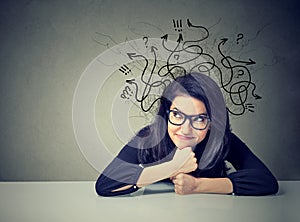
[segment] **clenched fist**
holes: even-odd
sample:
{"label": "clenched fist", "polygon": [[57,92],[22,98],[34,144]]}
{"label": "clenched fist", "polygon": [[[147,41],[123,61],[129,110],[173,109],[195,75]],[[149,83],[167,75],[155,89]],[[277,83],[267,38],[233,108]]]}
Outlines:
{"label": "clenched fist", "polygon": [[180,173],[188,173],[193,171],[197,169],[198,165],[197,163],[197,159],[195,157],[195,153],[193,152],[191,147],[185,147],[187,148],[179,149],[177,147],[177,149],[174,156],[172,161],[170,161],[174,164],[176,171],[172,174],[171,178],[173,176],[175,176]]}
{"label": "clenched fist", "polygon": [[194,177],[184,173],[179,173],[179,174],[171,178],[171,179],[174,184],[174,189],[177,194],[190,194],[195,193],[196,185],[196,178],[194,178]]}

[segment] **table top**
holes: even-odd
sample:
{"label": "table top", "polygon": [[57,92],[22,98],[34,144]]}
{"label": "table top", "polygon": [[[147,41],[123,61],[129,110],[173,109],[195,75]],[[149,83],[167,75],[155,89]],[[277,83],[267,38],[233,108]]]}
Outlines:
{"label": "table top", "polygon": [[159,183],[150,185],[130,195],[114,197],[101,197],[96,194],[94,188],[94,182],[90,181],[83,182],[0,182],[0,221],[6,222],[15,221],[31,221],[62,221],[67,222],[86,221],[90,222],[95,221],[141,221],[145,222],[152,221],[213,221],[224,222],[228,221],[255,222],[274,222],[278,221],[293,222],[300,222],[300,181],[279,181],[280,189],[278,195],[256,197],[252,196],[240,196],[213,194],[203,194],[181,195],[174,193],[173,186],[169,184]]}

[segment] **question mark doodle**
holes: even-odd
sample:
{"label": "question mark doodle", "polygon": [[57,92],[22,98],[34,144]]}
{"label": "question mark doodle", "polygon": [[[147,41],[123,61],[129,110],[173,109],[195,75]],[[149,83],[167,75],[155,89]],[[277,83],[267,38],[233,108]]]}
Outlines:
{"label": "question mark doodle", "polygon": [[238,44],[239,44],[239,40],[240,40],[245,36],[241,33],[240,32],[237,36],[237,41],[236,39],[237,43]]}
{"label": "question mark doodle", "polygon": [[179,59],[179,54],[175,54],[174,57],[177,61],[177,64]]}
{"label": "question mark doodle", "polygon": [[239,71],[238,69],[238,73],[237,78],[242,77],[240,76],[244,75],[244,71],[240,69]]}
{"label": "question mark doodle", "polygon": [[146,49],[147,47],[148,39],[149,38],[145,36],[144,38],[143,36],[143,39],[145,43]]}
{"label": "question mark doodle", "polygon": [[129,99],[129,97],[133,95],[133,92],[129,86],[126,86],[122,92],[123,93],[119,96],[123,99]]}

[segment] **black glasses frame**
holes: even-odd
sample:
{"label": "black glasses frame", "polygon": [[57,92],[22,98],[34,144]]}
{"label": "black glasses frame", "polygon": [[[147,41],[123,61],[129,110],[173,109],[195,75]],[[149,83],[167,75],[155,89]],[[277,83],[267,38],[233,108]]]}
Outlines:
{"label": "black glasses frame", "polygon": [[[197,130],[205,130],[209,124],[210,120],[211,121],[207,114],[193,115],[188,115],[178,110],[169,110],[167,111],[168,117],[168,121],[172,124],[178,126],[179,126],[183,125],[186,121],[188,119],[190,124],[192,127],[193,128]],[[170,113],[172,113],[173,112],[177,112],[183,115],[184,117],[184,121],[183,119],[182,123],[178,124],[174,123],[170,120]],[[193,123],[192,118],[194,118],[195,117],[201,117],[208,120],[207,121],[207,122],[205,127],[203,128],[199,128],[194,126]]]}

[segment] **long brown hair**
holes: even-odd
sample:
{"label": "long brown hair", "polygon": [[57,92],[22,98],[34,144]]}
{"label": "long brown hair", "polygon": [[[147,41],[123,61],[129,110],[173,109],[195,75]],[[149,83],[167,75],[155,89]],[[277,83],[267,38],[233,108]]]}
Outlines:
{"label": "long brown hair", "polygon": [[169,84],[161,96],[158,112],[152,124],[142,129],[132,140],[129,145],[138,149],[138,159],[143,164],[151,164],[162,161],[170,160],[175,147],[167,132],[167,126],[168,118],[167,113],[175,97],[181,95],[187,95],[196,98],[204,103],[209,117],[212,121],[212,125],[210,131],[207,136],[210,139],[206,139],[196,146],[196,147],[202,143],[206,143],[204,152],[198,165],[200,169],[207,169],[213,167],[217,161],[224,158],[224,148],[227,142],[228,134],[230,132],[228,116],[223,96],[216,82],[207,76],[199,73],[191,73],[179,77]]}

